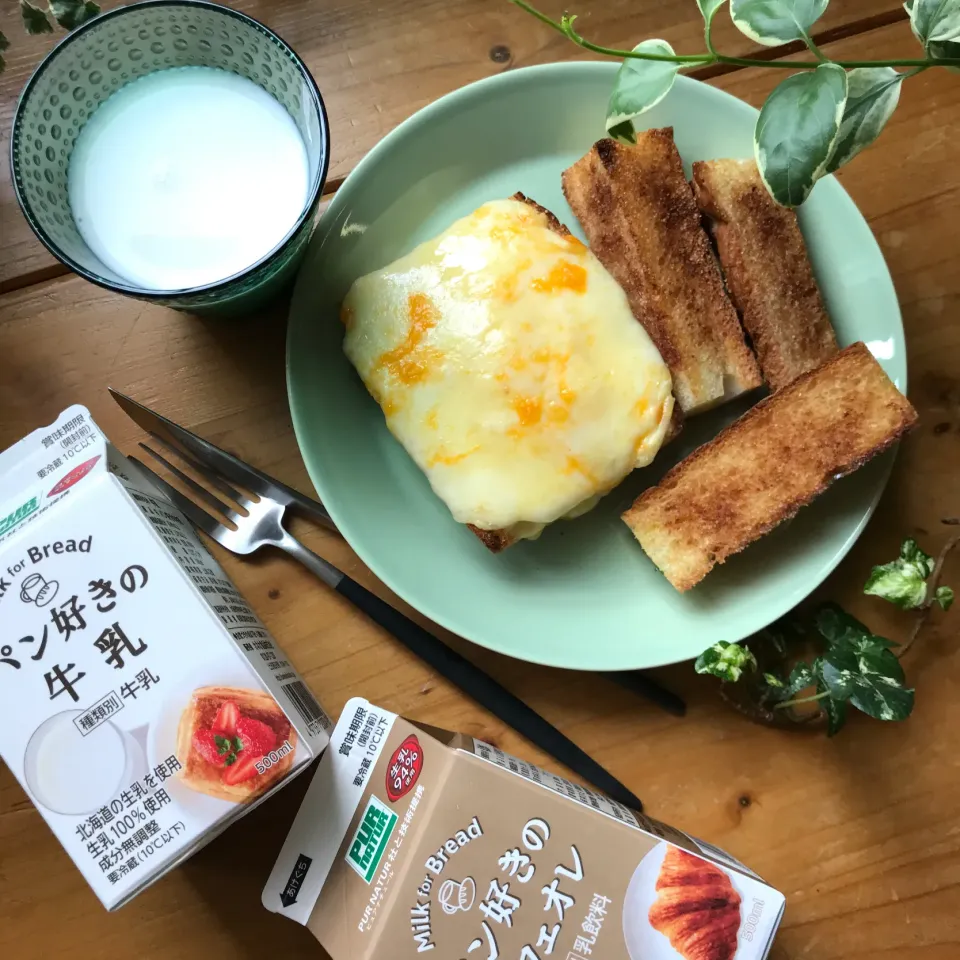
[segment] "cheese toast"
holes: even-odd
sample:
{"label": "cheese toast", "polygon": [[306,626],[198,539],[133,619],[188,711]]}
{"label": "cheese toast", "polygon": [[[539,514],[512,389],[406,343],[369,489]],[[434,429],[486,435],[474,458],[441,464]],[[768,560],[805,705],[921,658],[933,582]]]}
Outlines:
{"label": "cheese toast", "polygon": [[632,311],[653,339],[673,375],[675,396],[685,414],[700,412],[761,385],[762,379],[734,309],[725,292],[721,275],[669,127],[637,133],[637,145],[628,146],[606,138],[596,143],[587,154],[564,172],[561,180],[566,199],[584,229],[593,252],[626,292]]}
{"label": "cheese toast", "polygon": [[689,590],[713,568],[795,514],[838,478],[850,473],[887,448],[916,424],[917,412],[893,384],[863,343],[854,343],[761,402],[667,473],[658,485],[645,491],[622,516],[651,560],[679,592]]}
{"label": "cheese toast", "polygon": [[[467,524],[468,529],[493,553],[499,553],[515,543],[518,537],[508,529],[484,530],[472,524]],[[560,236],[567,237],[572,236],[568,228],[550,211],[526,196],[522,192],[518,192],[510,198],[523,202],[545,216],[549,228]],[[678,435],[682,427],[683,418],[679,406],[675,405],[664,443],[667,443]]]}
{"label": "cheese toast", "polygon": [[711,227],[731,298],[752,341],[764,378],[773,391],[781,389],[801,374],[818,366],[838,350],[833,328],[824,308],[795,212],[776,203],[764,186],[754,160],[723,159],[693,163],[693,189],[699,207],[711,220]]}

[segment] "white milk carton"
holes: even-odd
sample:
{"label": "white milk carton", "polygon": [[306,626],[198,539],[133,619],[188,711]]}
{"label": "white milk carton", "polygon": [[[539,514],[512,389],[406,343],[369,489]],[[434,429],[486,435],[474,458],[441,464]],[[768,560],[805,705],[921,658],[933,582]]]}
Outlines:
{"label": "white milk carton", "polygon": [[0,753],[107,909],[117,908],[301,771],[329,742],[330,721],[274,641],[181,514],[136,464],[125,459],[104,437],[83,406],[71,406],[51,426],[38,429],[0,455]]}

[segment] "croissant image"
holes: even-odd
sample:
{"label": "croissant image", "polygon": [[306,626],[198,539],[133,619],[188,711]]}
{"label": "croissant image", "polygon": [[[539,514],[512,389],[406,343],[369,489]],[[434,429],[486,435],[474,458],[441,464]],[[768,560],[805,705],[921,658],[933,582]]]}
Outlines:
{"label": "croissant image", "polygon": [[732,960],[737,950],[741,898],[734,888],[728,876],[721,868],[682,849],[671,846],[664,857],[656,885],[657,897],[648,914],[650,924],[669,939],[671,946],[687,960]]}

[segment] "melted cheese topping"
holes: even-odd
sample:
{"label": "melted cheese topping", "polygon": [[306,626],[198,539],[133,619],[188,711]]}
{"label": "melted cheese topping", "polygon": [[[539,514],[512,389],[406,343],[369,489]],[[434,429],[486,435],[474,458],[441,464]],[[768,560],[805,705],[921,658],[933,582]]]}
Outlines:
{"label": "melted cheese topping", "polygon": [[517,200],[489,202],[390,266],[357,279],[344,301],[341,318],[346,328],[344,350],[386,415],[388,426],[423,471],[458,521],[531,538],[555,519],[585,512],[635,467],[648,465],[660,448],[673,411],[670,373],[642,326],[634,319],[622,290],[581,241],[552,232],[545,215]]}

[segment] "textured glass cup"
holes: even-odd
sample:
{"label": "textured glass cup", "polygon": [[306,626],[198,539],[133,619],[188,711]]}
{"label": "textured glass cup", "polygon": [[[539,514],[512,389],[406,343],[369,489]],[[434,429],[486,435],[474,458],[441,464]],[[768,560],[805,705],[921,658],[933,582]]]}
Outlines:
{"label": "textured glass cup", "polygon": [[[33,231],[54,256],[84,278],[116,292],[195,313],[236,314],[250,312],[276,296],[292,279],[309,238],[329,162],[329,129],[322,99],[310,72],[292,49],[262,24],[234,10],[200,0],[148,0],[102,14],[67,36],[43,61],[23,91],[14,118],[10,163],[18,202]],[[70,154],[81,128],[97,107],[125,83],[159,70],[181,66],[209,66],[232,71],[258,84],[287,109],[307,146],[309,190],[303,210],[282,241],[273,250],[238,273],[204,286],[174,290],[151,290],[132,284],[105,265],[88,247],[75,226],[68,198],[67,175]]]}

